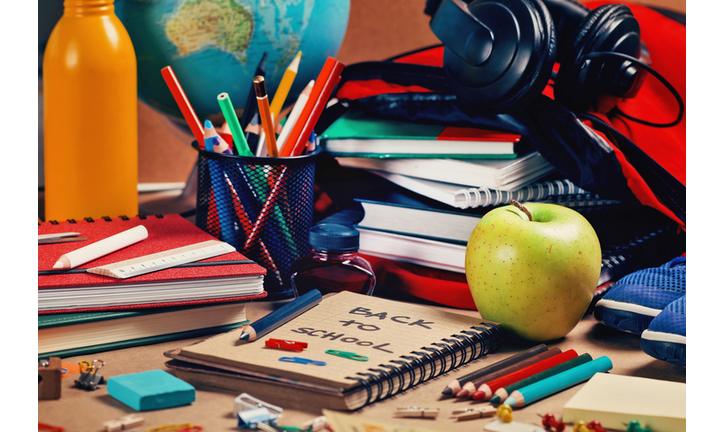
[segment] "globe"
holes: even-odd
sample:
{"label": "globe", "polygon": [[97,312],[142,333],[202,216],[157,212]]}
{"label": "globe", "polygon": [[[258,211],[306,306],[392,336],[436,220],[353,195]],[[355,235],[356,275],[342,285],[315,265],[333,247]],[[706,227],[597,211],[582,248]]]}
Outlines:
{"label": "globe", "polygon": [[202,122],[207,118],[219,126],[224,120],[216,97],[223,92],[227,92],[240,118],[252,88],[252,80],[263,56],[267,54],[265,76],[270,101],[286,69],[298,51],[302,51],[301,60],[296,78],[286,100],[286,104],[293,103],[310,80],[316,79],[327,58],[336,56],[345,33],[349,16],[350,0],[116,0],[115,11],[131,37],[136,53],[138,69],[138,95],[141,100],[188,130],[186,123],[161,74],[162,67],[171,66],[196,114]]}

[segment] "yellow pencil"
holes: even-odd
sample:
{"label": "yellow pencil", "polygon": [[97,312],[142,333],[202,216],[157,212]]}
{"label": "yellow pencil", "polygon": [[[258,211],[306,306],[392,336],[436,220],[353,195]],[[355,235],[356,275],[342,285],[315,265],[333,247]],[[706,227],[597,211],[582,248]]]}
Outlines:
{"label": "yellow pencil", "polygon": [[266,134],[266,144],[268,155],[274,157],[278,157],[279,155],[277,147],[272,117],[270,111],[264,77],[260,75],[253,78],[253,81],[257,100],[259,108],[259,115],[263,130]]}
{"label": "yellow pencil", "polygon": [[275,119],[279,119],[279,115],[295,78],[297,74],[302,52],[300,50],[286,70],[272,100],[270,107],[271,113]]}

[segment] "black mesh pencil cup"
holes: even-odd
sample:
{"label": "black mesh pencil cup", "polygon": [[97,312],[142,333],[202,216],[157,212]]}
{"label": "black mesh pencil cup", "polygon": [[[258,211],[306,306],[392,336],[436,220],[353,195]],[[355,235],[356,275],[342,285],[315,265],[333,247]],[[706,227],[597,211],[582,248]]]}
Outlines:
{"label": "black mesh pencil cup", "polygon": [[292,262],[309,252],[308,236],[313,220],[315,161],[321,150],[319,148],[312,154],[286,158],[260,157],[246,157],[214,153],[199,149],[196,225],[223,241],[229,243],[241,253],[266,268],[265,287],[269,299],[281,299],[294,297],[294,292],[290,284]]}

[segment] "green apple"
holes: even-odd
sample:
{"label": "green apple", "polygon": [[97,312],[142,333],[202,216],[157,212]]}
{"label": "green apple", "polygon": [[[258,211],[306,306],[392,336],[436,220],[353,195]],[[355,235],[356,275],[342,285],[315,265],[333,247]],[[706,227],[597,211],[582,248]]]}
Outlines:
{"label": "green apple", "polygon": [[583,316],[593,297],[601,271],[601,248],[595,230],[581,214],[569,208],[552,204],[511,202],[515,204],[493,209],[482,218],[471,234],[466,248],[465,267],[467,281],[477,308],[483,318],[500,323],[501,328],[525,340],[543,342],[563,337],[573,329]]}

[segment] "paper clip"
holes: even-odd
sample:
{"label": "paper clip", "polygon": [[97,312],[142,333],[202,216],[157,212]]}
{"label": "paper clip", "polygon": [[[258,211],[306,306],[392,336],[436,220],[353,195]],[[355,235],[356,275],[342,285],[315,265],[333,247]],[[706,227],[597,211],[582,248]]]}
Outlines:
{"label": "paper clip", "polygon": [[394,417],[419,418],[436,418],[439,413],[439,409],[436,408],[432,409],[428,408],[412,407],[408,407],[404,408],[398,408],[394,413]]}
{"label": "paper clip", "polygon": [[270,348],[274,348],[298,352],[302,352],[306,348],[308,347],[308,343],[304,342],[293,341],[287,340],[271,338],[265,341],[265,346]]}
{"label": "paper clip", "polygon": [[63,427],[55,426],[44,423],[39,422],[38,425],[38,431],[57,432],[64,432],[65,430]]}
{"label": "paper clip", "polygon": [[368,361],[369,359],[368,357],[360,355],[355,353],[336,350],[335,350],[329,349],[331,350],[326,350],[325,353],[345,358],[358,361]]}
{"label": "paper clip", "polygon": [[453,411],[453,415],[456,415],[456,420],[467,420],[488,417],[490,417],[496,414],[497,410],[494,406],[485,406],[483,407],[477,408],[457,409]]}
{"label": "paper clip", "polygon": [[315,365],[322,366],[326,365],[326,362],[321,361],[317,361],[309,359],[297,357],[280,357],[279,359],[280,361],[297,363],[304,364],[311,364]]}

